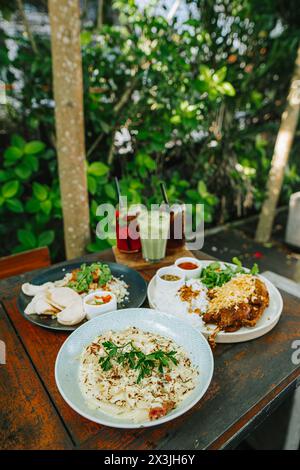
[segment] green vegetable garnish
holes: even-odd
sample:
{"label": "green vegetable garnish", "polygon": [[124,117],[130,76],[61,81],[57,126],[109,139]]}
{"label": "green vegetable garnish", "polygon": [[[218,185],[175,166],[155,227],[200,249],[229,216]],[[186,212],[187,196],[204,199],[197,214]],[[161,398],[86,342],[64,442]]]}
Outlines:
{"label": "green vegetable garnish", "polygon": [[162,375],[164,372],[164,367],[169,367],[169,361],[176,365],[179,363],[175,357],[176,351],[165,352],[161,350],[156,351],[147,355],[145,354],[134,346],[133,342],[126,343],[125,345],[119,346],[112,342],[107,341],[102,344],[105,349],[107,355],[99,359],[99,363],[104,371],[108,371],[113,367],[112,360],[116,361],[118,364],[122,364],[123,366],[127,366],[138,371],[137,383],[147,376],[150,376],[156,367]]}
{"label": "green vegetable garnish", "polygon": [[[225,263],[225,266],[218,262],[214,262],[212,263],[201,271],[200,280],[210,289],[216,287],[220,287],[224,284],[229,281],[238,274],[247,274],[248,272],[243,268],[240,260],[236,256],[232,260],[233,264],[235,264],[235,267],[229,265]],[[259,269],[257,264],[255,263],[251,269],[249,274],[255,275],[259,273]]]}
{"label": "green vegetable garnish", "polygon": [[70,281],[67,286],[79,292],[87,292],[91,283],[96,282],[99,287],[103,286],[112,278],[111,271],[108,265],[100,263],[93,263],[90,265],[82,264],[79,271],[76,274],[76,281]]}

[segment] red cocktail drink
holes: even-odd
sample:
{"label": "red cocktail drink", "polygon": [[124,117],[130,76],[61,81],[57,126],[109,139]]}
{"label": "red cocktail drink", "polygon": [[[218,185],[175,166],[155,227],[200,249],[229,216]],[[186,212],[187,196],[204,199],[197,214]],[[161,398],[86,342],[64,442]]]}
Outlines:
{"label": "red cocktail drink", "polygon": [[121,252],[132,253],[141,251],[141,245],[138,226],[137,220],[137,216],[139,211],[136,209],[132,210],[129,208],[128,210],[121,208],[117,208],[116,213],[116,227],[117,247]]}

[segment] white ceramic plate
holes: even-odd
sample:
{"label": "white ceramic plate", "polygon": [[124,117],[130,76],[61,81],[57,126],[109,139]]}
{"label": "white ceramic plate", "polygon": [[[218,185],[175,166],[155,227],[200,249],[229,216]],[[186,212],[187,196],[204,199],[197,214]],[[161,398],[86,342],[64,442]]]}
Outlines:
{"label": "white ceramic plate", "polygon": [[[98,423],[113,427],[124,428],[136,428],[154,426],[171,420],[183,414],[197,403],[206,391],[211,381],[213,370],[213,356],[207,341],[201,333],[185,322],[162,312],[144,308],[130,308],[107,313],[93,319],[76,329],[63,344],[57,356],[55,367],[55,378],[57,386],[63,398],[73,409],[86,418]],[[79,361],[79,356],[85,346],[92,342],[95,337],[108,330],[119,331],[125,329],[130,326],[135,326],[139,329],[171,338],[187,352],[194,366],[199,368],[199,378],[195,389],[178,407],[165,416],[155,421],[147,421],[135,424],[88,407],[83,397],[78,383]]]}
{"label": "white ceramic plate", "polygon": [[[283,307],[283,301],[280,293],[276,287],[267,279],[263,276],[259,276],[264,282],[269,292],[270,299],[270,303],[255,327],[243,327],[235,332],[219,332],[216,337],[216,343],[234,343],[252,340],[261,336],[269,332],[278,323]],[[151,308],[156,309],[160,308],[155,301],[155,293],[156,285],[154,276],[149,283],[147,292],[149,304]],[[216,326],[211,324],[204,324],[200,327],[200,331],[207,337],[212,333]],[[201,261],[202,267],[206,267],[214,261]],[[225,263],[232,265],[231,263]]]}

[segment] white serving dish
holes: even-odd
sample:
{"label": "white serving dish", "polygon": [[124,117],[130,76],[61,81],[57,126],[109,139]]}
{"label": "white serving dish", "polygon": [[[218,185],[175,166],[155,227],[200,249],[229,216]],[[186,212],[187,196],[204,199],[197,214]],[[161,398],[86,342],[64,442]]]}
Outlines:
{"label": "white serving dish", "polygon": [[[234,343],[252,340],[264,335],[274,328],[280,319],[283,307],[283,301],[280,293],[273,283],[263,276],[259,276],[265,284],[269,293],[270,301],[269,305],[265,310],[255,327],[243,327],[234,332],[227,332],[221,331],[217,334],[215,339],[217,343]],[[155,293],[157,288],[156,283],[156,276],[154,276],[149,283],[147,292],[149,304],[151,308],[155,309],[159,308],[155,299]],[[199,324],[199,329],[205,337],[209,337],[213,332],[217,325],[209,324],[205,324],[204,322]],[[215,261],[204,261],[200,261],[202,269]],[[186,322],[189,323],[188,314]],[[233,266],[231,263],[225,263]]]}
{"label": "white serving dish", "polygon": [[[198,278],[201,272],[202,268],[199,260],[195,258],[191,257],[184,257],[180,258],[175,261],[175,265],[180,271],[185,278],[187,281],[187,279]],[[178,266],[180,264],[187,262],[192,263],[198,265],[198,268],[197,268],[190,270],[183,269]]]}
{"label": "white serving dish", "polygon": [[[209,344],[201,333],[183,321],[161,312],[146,308],[132,308],[128,309],[122,309],[106,314],[97,317],[77,328],[67,339],[63,344],[56,359],[55,368],[55,380],[60,393],[69,406],[86,418],[97,423],[118,428],[139,428],[155,426],[172,420],[183,414],[195,405],[202,397],[208,388],[212,378],[214,366],[213,356]],[[80,363],[79,358],[84,347],[92,342],[96,336],[108,331],[121,331],[133,325],[142,330],[170,338],[187,352],[194,366],[199,369],[198,381],[195,388],[189,396],[181,402],[179,406],[166,415],[154,421],[146,421],[139,423],[133,423],[88,406],[81,392],[78,380],[79,368]]]}
{"label": "white serving dish", "polygon": [[[185,280],[184,276],[181,271],[176,266],[172,265],[173,266],[168,266],[160,268],[157,272],[156,275],[156,281],[157,289],[159,289],[162,291],[174,292],[184,284]],[[176,275],[180,277],[180,279],[175,281],[169,281],[165,280],[160,276],[167,274]]]}
{"label": "white serving dish", "polygon": [[[110,292],[101,290],[97,290],[87,295],[83,298],[84,310],[86,314],[87,319],[89,320],[97,316],[117,309],[117,303],[116,298],[114,294]],[[87,303],[91,299],[96,296],[107,296],[107,295],[111,296],[111,300],[108,302],[104,304],[100,305],[91,305]]]}

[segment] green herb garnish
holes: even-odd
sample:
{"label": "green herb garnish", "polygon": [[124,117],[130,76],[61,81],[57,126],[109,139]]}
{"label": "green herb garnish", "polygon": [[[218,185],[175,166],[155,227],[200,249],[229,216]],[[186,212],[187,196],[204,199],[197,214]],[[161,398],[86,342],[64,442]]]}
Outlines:
{"label": "green herb garnish", "polygon": [[[229,281],[238,274],[247,274],[248,272],[243,268],[240,260],[236,256],[231,260],[235,266],[231,266],[225,263],[225,266],[218,262],[214,262],[212,263],[201,271],[200,280],[210,289],[216,287],[220,287],[224,284]],[[259,270],[258,265],[255,263],[251,269],[250,274],[254,275],[258,274]]]}
{"label": "green herb garnish", "polygon": [[82,264],[79,271],[76,274],[76,280],[68,282],[68,287],[72,288],[78,292],[87,292],[91,283],[95,282],[99,287],[103,286],[112,278],[111,271],[108,265],[100,263],[93,263],[90,265]]}
{"label": "green herb garnish", "polygon": [[130,368],[138,371],[137,383],[140,383],[143,378],[150,376],[156,367],[162,375],[164,372],[164,368],[169,366],[170,361],[177,366],[178,362],[175,357],[176,351],[165,352],[160,349],[150,354],[145,354],[140,350],[135,347],[132,341],[121,346],[117,346],[114,342],[107,341],[102,344],[106,352],[106,356],[100,358],[99,363],[104,371],[108,371],[113,367],[112,360],[113,360],[119,364],[130,367]]}

